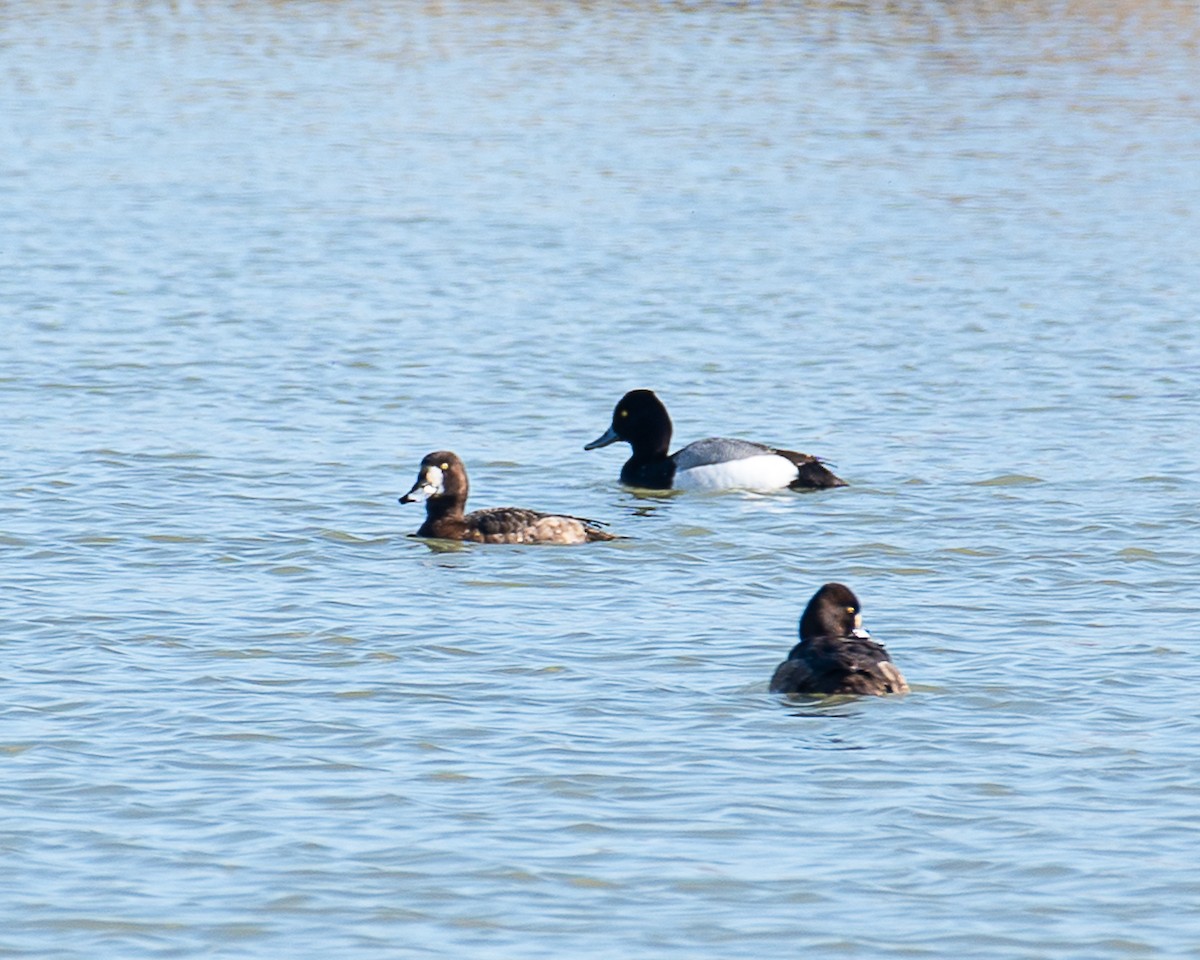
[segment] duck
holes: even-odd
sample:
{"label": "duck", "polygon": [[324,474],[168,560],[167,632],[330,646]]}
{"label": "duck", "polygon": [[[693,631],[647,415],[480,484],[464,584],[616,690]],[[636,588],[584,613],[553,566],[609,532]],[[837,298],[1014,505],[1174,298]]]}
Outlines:
{"label": "duck", "polygon": [[883,645],[873,640],[862,625],[861,607],[855,593],[844,584],[833,582],[823,585],[808,602],[799,622],[800,641],[775,671],[770,683],[771,693],[796,694],[823,694],[881,695],[907,693],[910,688]]}
{"label": "duck", "polygon": [[463,514],[469,488],[465,464],[454,452],[442,450],[429,453],[421,461],[416,482],[398,501],[403,504],[425,501],[426,519],[417,532],[418,537],[485,543],[522,544],[540,543],[555,544],[570,544],[621,539],[618,535],[602,530],[600,522],[572,516],[553,514],[515,507],[494,507]]}
{"label": "duck", "polygon": [[626,393],[615,406],[608,431],[584,446],[585,451],[601,448],[620,441],[631,444],[632,455],[621,468],[620,481],[629,486],[660,490],[679,489],[705,490],[742,489],[761,491],[788,488],[796,490],[828,489],[848,485],[814,456],[741,439],[709,438],[691,443],[672,454],[668,454],[673,427],[665,406],[651,389],[635,389]]}

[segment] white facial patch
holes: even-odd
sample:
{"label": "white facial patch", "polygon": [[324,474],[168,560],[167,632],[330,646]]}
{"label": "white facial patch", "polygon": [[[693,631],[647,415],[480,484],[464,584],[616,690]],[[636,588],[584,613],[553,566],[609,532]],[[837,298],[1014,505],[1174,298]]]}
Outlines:
{"label": "white facial patch", "polygon": [[432,465],[425,468],[424,477],[424,481],[421,487],[422,491],[428,496],[434,496],[439,495],[445,492],[443,471],[438,467]]}
{"label": "white facial patch", "polygon": [[419,481],[407,495],[403,498],[404,502],[420,502],[444,493],[444,475],[442,470],[435,466],[426,466],[419,475]]}

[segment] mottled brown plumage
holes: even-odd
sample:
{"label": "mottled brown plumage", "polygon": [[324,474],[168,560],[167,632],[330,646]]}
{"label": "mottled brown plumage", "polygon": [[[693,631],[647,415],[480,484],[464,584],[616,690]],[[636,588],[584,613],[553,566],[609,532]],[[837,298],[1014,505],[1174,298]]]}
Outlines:
{"label": "mottled brown plumage", "polygon": [[807,606],[800,620],[800,641],[791,651],[787,659],[777,667],[770,684],[771,692],[791,694],[839,694],[880,695],[909,692],[908,685],[883,646],[872,639],[861,626],[860,606],[857,598],[849,588],[839,583],[828,583],[819,589]]}
{"label": "mottled brown plumage", "polygon": [[556,515],[515,507],[495,507],[464,514],[469,487],[465,466],[457,455],[448,451],[435,451],[422,459],[417,480],[411,490],[400,499],[401,503],[426,501],[426,518],[416,534],[423,537],[485,543],[525,544],[532,543],[569,544],[620,539],[617,535],[602,530],[596,521],[564,515]]}

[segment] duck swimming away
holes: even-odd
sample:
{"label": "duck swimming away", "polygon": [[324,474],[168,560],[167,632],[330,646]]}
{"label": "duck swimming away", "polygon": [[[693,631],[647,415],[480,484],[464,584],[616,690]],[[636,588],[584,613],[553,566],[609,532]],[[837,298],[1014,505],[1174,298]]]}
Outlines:
{"label": "duck swimming away", "polygon": [[417,479],[410,491],[399,499],[400,503],[426,502],[426,518],[416,535],[422,537],[485,543],[526,544],[533,543],[566,544],[623,539],[602,529],[597,521],[513,507],[495,507],[463,514],[469,488],[465,465],[454,452],[436,451],[425,456],[421,462]]}
{"label": "duck swimming away", "polygon": [[621,441],[629,443],[633,453],[621,469],[620,480],[627,485],[652,489],[681,489],[710,490],[731,489],[770,490],[788,488],[799,490],[824,489],[848,485],[835,475],[815,456],[739,439],[709,438],[690,443],[673,454],[668,454],[673,426],[664,404],[651,390],[639,389],[627,392],[614,408],[611,425],[605,433],[585,446],[585,450],[597,449]]}
{"label": "duck swimming away", "polygon": [[863,627],[858,597],[848,587],[839,583],[827,583],[816,592],[803,612],[799,626],[800,641],[777,668],[770,683],[770,692],[789,694],[838,694],[881,695],[909,692],[909,686],[883,646],[872,639]]}

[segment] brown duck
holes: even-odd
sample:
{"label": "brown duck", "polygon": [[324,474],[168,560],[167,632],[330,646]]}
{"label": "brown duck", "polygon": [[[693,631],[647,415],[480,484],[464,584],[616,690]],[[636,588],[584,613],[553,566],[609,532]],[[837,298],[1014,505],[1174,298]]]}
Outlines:
{"label": "brown duck", "polygon": [[621,539],[616,535],[601,529],[599,522],[571,516],[550,514],[516,507],[495,507],[463,514],[469,487],[465,465],[454,452],[436,451],[425,456],[421,462],[417,479],[411,490],[399,499],[401,503],[426,501],[426,518],[416,534],[421,537],[484,543],[526,544],[533,543],[568,544]]}
{"label": "brown duck", "polygon": [[909,687],[883,646],[873,640],[863,628],[859,601],[851,589],[840,583],[827,583],[818,590],[807,605],[799,624],[800,641],[776,670],[770,684],[770,692],[790,694],[839,694],[880,695],[908,692]]}

